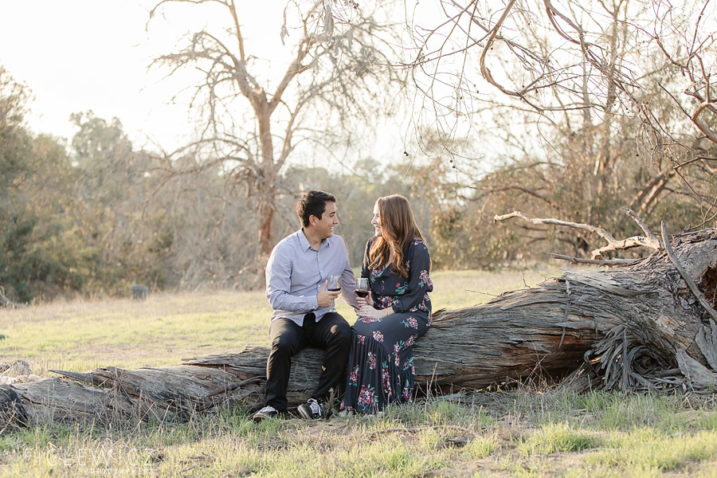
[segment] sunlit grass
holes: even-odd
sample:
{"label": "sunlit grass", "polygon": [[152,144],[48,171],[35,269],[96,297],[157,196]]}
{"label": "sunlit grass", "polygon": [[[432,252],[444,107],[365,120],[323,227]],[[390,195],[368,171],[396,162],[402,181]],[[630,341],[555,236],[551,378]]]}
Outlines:
{"label": "sunlit grass", "polygon": [[588,458],[588,462],[607,466],[611,468],[656,471],[673,471],[703,460],[714,460],[717,456],[717,436],[714,432],[700,431],[689,434],[682,433],[674,434],[667,434],[653,428],[637,428],[629,432],[614,433],[607,436],[605,449]]}
{"label": "sunlit grass", "polygon": [[573,452],[593,448],[599,445],[600,441],[595,436],[580,430],[576,430],[564,423],[544,425],[539,431],[532,434],[524,441],[519,444],[518,448],[521,453],[526,455],[541,454],[549,454],[559,452]]}
{"label": "sunlit grass", "polygon": [[65,303],[59,302],[0,312],[0,328],[7,338],[0,342],[0,355],[4,361],[23,359],[30,361],[34,373],[44,375],[51,369],[82,371],[109,365],[131,368],[179,363],[185,357],[237,351],[251,345],[265,345],[268,341],[268,320],[270,308],[262,292],[217,292],[209,294],[153,294],[143,303],[126,299],[108,299],[96,302],[79,300]]}

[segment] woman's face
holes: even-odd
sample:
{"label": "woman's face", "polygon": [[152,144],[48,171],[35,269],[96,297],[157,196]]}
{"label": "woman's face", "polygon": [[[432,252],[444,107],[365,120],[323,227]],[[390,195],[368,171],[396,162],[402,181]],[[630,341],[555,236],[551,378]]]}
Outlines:
{"label": "woman's face", "polygon": [[375,230],[375,234],[376,236],[381,235],[381,220],[378,206],[378,202],[374,205],[373,212],[373,217],[370,223],[374,226]]}

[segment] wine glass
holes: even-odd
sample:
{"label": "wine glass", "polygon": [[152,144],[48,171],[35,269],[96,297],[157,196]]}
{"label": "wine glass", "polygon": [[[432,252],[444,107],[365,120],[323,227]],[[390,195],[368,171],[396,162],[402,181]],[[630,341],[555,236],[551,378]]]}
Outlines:
{"label": "wine glass", "polygon": [[339,291],[341,288],[340,277],[342,276],[338,275],[329,275],[328,278],[328,283],[327,290],[330,291]]}
{"label": "wine glass", "polygon": [[357,281],[355,292],[358,297],[364,298],[368,296],[369,290],[368,278],[358,278]]}

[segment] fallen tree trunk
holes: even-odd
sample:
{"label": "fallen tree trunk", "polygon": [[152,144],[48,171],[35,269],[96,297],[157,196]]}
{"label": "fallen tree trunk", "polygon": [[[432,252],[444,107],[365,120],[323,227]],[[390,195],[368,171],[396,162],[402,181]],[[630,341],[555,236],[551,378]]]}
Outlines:
{"label": "fallen tree trunk", "polygon": [[[703,389],[717,386],[717,329],[703,303],[714,308],[717,295],[717,230],[708,230],[676,238],[672,259],[664,249],[633,264],[602,271],[571,271],[536,288],[508,292],[484,305],[452,311],[436,312],[431,330],[414,346],[418,387],[446,392],[464,388],[474,389],[538,374],[553,379],[569,376],[569,386],[581,390],[589,386],[624,389],[662,389],[681,386]],[[0,387],[0,409],[5,429],[13,425],[85,420],[98,422],[181,419],[225,405],[244,404],[248,409],[261,403],[268,349],[259,347],[238,353],[189,359],[179,366],[125,370],[109,367],[86,373],[58,372],[62,377]],[[294,358],[288,399],[293,405],[305,400],[319,373],[322,352],[309,348]],[[702,304],[681,275],[687,275],[704,295]],[[681,263],[681,274],[672,261]]]}

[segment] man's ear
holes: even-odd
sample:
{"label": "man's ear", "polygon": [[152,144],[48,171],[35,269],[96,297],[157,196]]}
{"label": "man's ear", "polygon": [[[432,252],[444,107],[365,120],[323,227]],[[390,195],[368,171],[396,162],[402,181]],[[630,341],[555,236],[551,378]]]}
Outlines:
{"label": "man's ear", "polygon": [[319,219],[314,215],[310,215],[309,218],[309,226],[311,226],[315,225],[318,220],[319,222]]}

